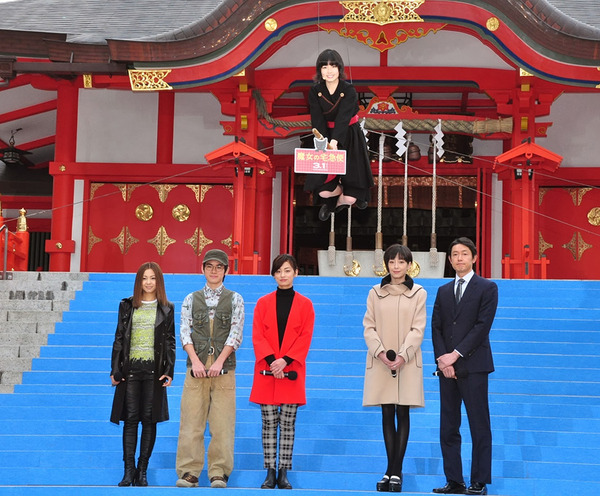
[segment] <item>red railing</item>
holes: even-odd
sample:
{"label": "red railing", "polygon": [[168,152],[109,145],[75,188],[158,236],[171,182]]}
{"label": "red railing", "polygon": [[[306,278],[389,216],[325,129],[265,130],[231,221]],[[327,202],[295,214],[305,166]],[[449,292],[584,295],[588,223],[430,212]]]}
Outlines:
{"label": "red railing", "polygon": [[29,247],[29,234],[27,230],[25,215],[25,209],[21,209],[19,218],[17,221],[17,232],[14,233],[10,232],[6,224],[3,224],[3,219],[0,212],[0,251],[0,276],[3,280],[7,280],[7,272],[18,271],[25,271],[28,269]]}
{"label": "red railing", "polygon": [[[502,260],[503,268],[503,278],[508,279],[514,278],[535,279],[547,279],[547,267],[550,262],[545,255],[542,255],[540,259],[534,259],[531,252],[529,245],[525,245],[522,251],[521,258],[511,258],[508,254],[504,256]],[[539,271],[535,269],[539,266]],[[539,272],[539,276],[535,274]]]}

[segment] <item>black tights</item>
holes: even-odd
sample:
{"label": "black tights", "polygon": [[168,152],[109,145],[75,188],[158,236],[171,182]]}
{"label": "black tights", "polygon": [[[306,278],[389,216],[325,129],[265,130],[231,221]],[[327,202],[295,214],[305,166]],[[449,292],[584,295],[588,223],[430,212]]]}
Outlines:
{"label": "black tights", "polygon": [[[385,404],[381,405],[382,411],[382,422],[384,442],[388,461],[386,475],[390,476],[395,475],[400,476],[402,473],[403,460],[405,455],[410,429],[410,417],[409,415],[410,407],[403,405]],[[396,416],[397,418],[397,428],[396,425]]]}

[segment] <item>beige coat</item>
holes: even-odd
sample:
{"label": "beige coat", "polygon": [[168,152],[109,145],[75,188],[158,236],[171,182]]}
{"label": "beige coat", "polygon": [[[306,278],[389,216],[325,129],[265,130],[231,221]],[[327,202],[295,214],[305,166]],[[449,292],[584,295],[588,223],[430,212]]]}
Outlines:
{"label": "beige coat", "polygon": [[[364,384],[363,406],[377,406],[383,404],[408,405],[412,407],[424,407],[423,368],[421,345],[423,340],[426,323],[426,292],[423,287],[417,284],[407,277],[407,284],[396,285],[388,284],[374,286],[369,293],[367,301],[367,310],[363,319],[365,341],[367,346],[366,368]],[[397,378],[392,377],[390,369],[378,357],[379,353],[392,349],[403,357],[406,363],[397,373]]]}

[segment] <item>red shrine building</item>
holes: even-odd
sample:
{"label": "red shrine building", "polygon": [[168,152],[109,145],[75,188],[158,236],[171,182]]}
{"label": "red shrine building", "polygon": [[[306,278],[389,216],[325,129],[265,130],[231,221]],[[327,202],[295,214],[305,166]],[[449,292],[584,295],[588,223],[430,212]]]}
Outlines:
{"label": "red shrine building", "polygon": [[[247,0],[111,2],[55,2],[48,13],[40,0],[0,2],[0,203],[9,230],[15,231],[19,208],[26,208],[32,247],[48,258],[34,266],[56,271],[135,271],[144,260],[156,260],[166,272],[199,272],[204,251],[218,247],[230,253],[233,273],[269,273],[271,258],[284,251],[296,255],[304,274],[324,273],[317,256],[322,250],[370,251],[404,240],[414,252],[442,251],[458,235],[475,239],[479,252],[478,270],[487,277],[600,279],[600,177],[600,18],[595,0],[387,0],[375,1]],[[359,92],[360,118],[367,133],[375,182],[368,208],[326,223],[318,220],[318,205],[303,187],[305,175],[294,173],[294,149],[313,146],[307,94],[314,80],[316,56],[327,47],[337,50],[345,62],[347,78]],[[399,122],[412,139],[408,154],[397,155],[396,128]],[[442,123],[444,155],[433,157],[434,126]],[[363,263],[361,275],[376,275],[369,265]]]}

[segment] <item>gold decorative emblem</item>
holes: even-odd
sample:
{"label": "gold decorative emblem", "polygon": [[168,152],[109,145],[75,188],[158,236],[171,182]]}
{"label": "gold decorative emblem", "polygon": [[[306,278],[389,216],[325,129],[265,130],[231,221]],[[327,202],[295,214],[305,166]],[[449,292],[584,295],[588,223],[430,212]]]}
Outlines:
{"label": "gold decorative emblem", "polygon": [[278,25],[277,21],[273,18],[270,18],[265,21],[264,26],[267,31],[272,32],[276,30],[278,26]]}
{"label": "gold decorative emblem", "polygon": [[400,22],[424,22],[422,18],[416,13],[416,9],[422,5],[425,0],[393,0],[373,1],[351,0],[343,0],[339,2],[349,11],[339,22],[344,23],[356,22],[371,23],[382,25]]}
{"label": "gold decorative emblem", "polygon": [[131,89],[134,91],[145,91],[168,90],[172,90],[173,88],[163,80],[170,74],[171,70],[139,70],[129,69],[129,74]]}
{"label": "gold decorative emblem", "polygon": [[499,27],[500,23],[498,18],[494,17],[490,17],[486,22],[486,26],[488,30],[493,32],[497,30]]}
{"label": "gold decorative emblem", "polygon": [[533,75],[529,72],[522,68],[520,68],[519,71],[519,75],[522,77],[532,77]]}
{"label": "gold decorative emblem", "polygon": [[90,74],[83,74],[83,87],[87,89],[89,89],[93,87],[93,82],[92,75]]}
{"label": "gold decorative emblem", "polygon": [[200,200],[200,186],[198,185],[186,185],[187,188],[191,189],[194,193],[197,202],[201,201]]}
{"label": "gold decorative emblem", "polygon": [[573,234],[573,237],[569,242],[561,246],[570,251],[575,261],[580,261],[583,254],[586,250],[592,248],[593,246],[586,243],[582,238],[581,233],[578,232]]}
{"label": "gold decorative emblem", "polygon": [[113,183],[114,185],[121,193],[122,198],[124,202],[130,201],[132,194],[134,190],[141,186],[140,184]]}
{"label": "gold decorative emblem", "polygon": [[538,237],[538,245],[539,255],[540,257],[544,254],[546,250],[554,247],[552,244],[545,241],[541,232],[540,230]]}
{"label": "gold decorative emblem", "polygon": [[60,172],[64,172],[66,171],[66,167],[65,165],[61,165],[60,167],[59,165],[59,170]]}
{"label": "gold decorative emblem", "polygon": [[592,190],[592,188],[566,188],[566,191],[571,195],[574,206],[580,206],[582,202],[583,198],[588,192]]}
{"label": "gold decorative emblem", "polygon": [[190,238],[185,240],[184,242],[192,247],[196,255],[199,256],[207,245],[213,242],[213,241],[207,238],[204,234],[201,228],[196,228],[194,234]]}
{"label": "gold decorative emblem", "polygon": [[153,216],[153,208],[148,204],[143,203],[139,205],[138,205],[135,211],[135,214],[137,218],[141,221],[149,221]]}
{"label": "gold decorative emblem", "polygon": [[122,254],[127,254],[130,247],[136,243],[140,241],[131,235],[127,226],[124,226],[120,233],[117,237],[111,239],[111,241],[118,245]]}
{"label": "gold decorative emblem", "polygon": [[417,278],[420,273],[420,266],[414,259],[407,273],[411,278]]}
{"label": "gold decorative emblem", "polygon": [[231,249],[232,245],[232,235],[229,236],[229,237],[221,241],[221,243]]}
{"label": "gold decorative emblem", "polygon": [[154,185],[150,185],[157,191],[160,200],[163,204],[167,199],[168,195],[171,191],[177,187],[177,185],[169,184],[158,184]]}
{"label": "gold decorative emblem", "polygon": [[91,183],[90,190],[90,200],[93,200],[95,195],[95,193],[97,190],[98,189],[104,185],[104,183]]}
{"label": "gold decorative emblem", "polygon": [[190,216],[190,209],[184,204],[179,204],[172,208],[172,215],[174,219],[180,221],[178,222],[183,222],[187,220]]}
{"label": "gold decorative emblem", "polygon": [[211,185],[203,185],[201,186],[200,197],[200,202],[203,202],[205,197],[205,196],[208,192],[213,186]]}
{"label": "gold decorative emblem", "polygon": [[88,231],[88,251],[87,249],[88,256],[95,244],[102,241],[102,239],[94,235],[94,234],[90,225]]}
{"label": "gold decorative emblem", "polygon": [[176,240],[169,237],[164,226],[161,226],[157,232],[154,238],[149,239],[147,243],[153,244],[156,248],[159,255],[163,256],[167,248],[172,244],[176,243]]}
{"label": "gold decorative emblem", "polygon": [[373,271],[376,276],[381,277],[385,277],[389,273],[386,267],[385,268],[385,264],[383,264],[381,269],[374,265],[373,266]]}
{"label": "gold decorative emblem", "polygon": [[588,221],[592,226],[599,226],[600,224],[600,207],[594,207],[589,211],[587,215]]}
{"label": "gold decorative emblem", "polygon": [[344,265],[343,269],[345,274],[348,276],[356,277],[360,274],[361,268],[360,264],[357,260],[353,259],[350,267],[346,265]]}

